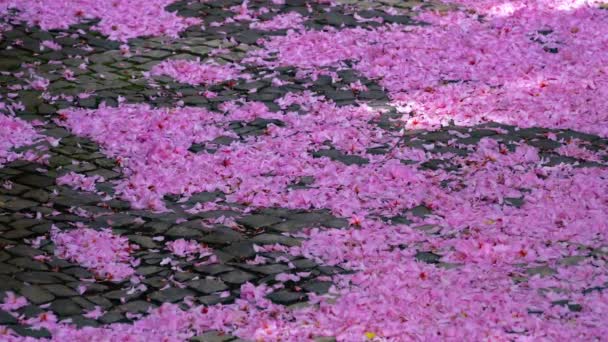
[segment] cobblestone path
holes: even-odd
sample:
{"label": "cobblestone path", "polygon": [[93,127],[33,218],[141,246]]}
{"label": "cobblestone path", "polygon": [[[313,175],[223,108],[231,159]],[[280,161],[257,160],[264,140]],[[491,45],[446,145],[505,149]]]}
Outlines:
{"label": "cobblestone path", "polygon": [[[12,293],[25,297],[29,303],[16,311],[25,319],[18,319],[0,309],[0,324],[23,336],[52,337],[47,329],[31,329],[26,320],[47,311],[80,327],[133,322],[164,303],[174,303],[186,308],[196,305],[210,306],[233,303],[244,283],[275,285],[278,273],[296,276],[267,297],[274,303],[295,308],[307,305],[310,294],[326,294],[332,284],[332,276],[353,272],[345,267],[321,265],[312,259],[290,254],[287,248],[301,245],[303,238],[297,234],[307,227],[352,229],[351,217],[340,217],[328,209],[257,208],[227,200],[224,192],[198,192],[187,198],[175,193],[163,196],[166,212],[135,208],[115,194],[115,183],[126,177],[120,160],[108,156],[96,141],[74,134],[64,123],[59,111],[68,108],[94,109],[129,104],[148,104],[156,108],[187,106],[220,112],[223,104],[233,100],[260,101],[271,111],[281,110],[277,101],[288,94],[309,90],[340,106],[366,105],[384,111],[373,123],[392,135],[403,129],[396,121],[402,116],[389,102],[389,95],[376,80],[368,79],[353,68],[336,69],[337,80],[323,74],[317,78],[302,77],[294,67],[273,68],[242,62],[248,53],[260,48],[259,39],[287,34],[287,29],[269,30],[250,28],[247,21],[233,20],[237,14],[229,8],[243,4],[240,0],[181,1],[174,2],[166,9],[184,17],[199,18],[203,24],[191,26],[177,38],[157,37],[132,38],[126,44],[110,40],[91,28],[97,21],[83,22],[64,30],[44,30],[24,24],[14,24],[3,33],[0,42],[0,96],[19,118],[33,124],[40,134],[47,138],[13,151],[41,156],[45,163],[33,158],[7,161],[0,169],[0,291],[2,298]],[[608,139],[567,129],[524,128],[489,122],[475,127],[447,126],[435,131],[408,130],[398,144],[435,155],[418,166],[424,170],[445,170],[457,175],[466,166],[442,157],[445,152],[466,157],[483,138],[492,138],[512,150],[523,144],[537,148],[546,166],[564,163],[580,168],[606,167],[607,157],[593,162],[557,153],[564,141],[575,139],[593,153],[607,150]],[[336,6],[304,0],[286,0],[284,5],[266,1],[249,1],[251,11],[265,7],[273,10],[259,16],[260,21],[295,11],[305,17],[304,27],[318,29],[330,26],[340,29],[377,27],[381,24],[368,18],[381,18],[385,24],[427,25],[408,14],[432,9],[448,11],[453,8],[428,2],[404,1],[343,1]],[[99,230],[110,227],[113,234],[127,238],[136,275],[144,286],[140,288],[128,278],[119,281],[99,278],[95,272],[73,260],[58,257],[51,234],[71,231],[79,226]],[[149,72],[165,60],[205,60],[211,58],[222,63],[239,63],[248,77],[212,84],[193,85]],[[269,126],[284,124],[279,120],[231,121],[232,137],[221,136],[210,142],[191,144],[191,153],[215,153],[236,140],[241,141],[266,134]],[[195,241],[211,249],[216,263],[171,253],[166,242],[183,240]],[[346,165],[366,165],[370,160],[333,147],[311,152],[314,158],[327,158]],[[58,179],[71,172],[100,179],[89,192],[58,184]],[[432,215],[432,207],[418,205],[398,216],[381,218],[390,222],[409,223],[411,218]],[[192,337],[193,341],[230,341],[238,338],[211,331]],[[420,250],[416,256],[422,262],[448,267],[432,250]],[[373,155],[388,155],[397,146],[376,146],[366,152]],[[290,186],[300,189],[311,185],[315,180],[305,177]],[[526,198],[508,198],[505,205],[522,207]],[[42,87],[31,86],[36,77],[50,81]],[[99,306],[104,312],[98,318],[86,314]],[[58,49],[41,48],[47,40],[59,45]],[[213,202],[214,210],[192,210]],[[257,248],[270,245],[279,246],[273,250]],[[361,91],[350,87],[359,81]],[[267,262],[255,263],[262,256]]]}

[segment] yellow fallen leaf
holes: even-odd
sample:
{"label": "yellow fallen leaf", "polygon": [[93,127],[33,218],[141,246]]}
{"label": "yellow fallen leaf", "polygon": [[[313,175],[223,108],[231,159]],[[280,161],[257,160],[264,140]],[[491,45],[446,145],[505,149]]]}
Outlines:
{"label": "yellow fallen leaf", "polygon": [[372,332],[366,332],[365,334],[366,338],[372,340],[370,339],[374,339],[377,335],[376,333]]}

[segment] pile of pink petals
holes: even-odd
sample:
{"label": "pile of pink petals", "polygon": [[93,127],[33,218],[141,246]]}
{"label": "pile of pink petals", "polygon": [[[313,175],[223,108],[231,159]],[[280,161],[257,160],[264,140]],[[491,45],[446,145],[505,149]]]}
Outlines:
{"label": "pile of pink petals", "polygon": [[[125,168],[127,179],[117,184],[118,193],[135,207],[163,210],[162,196],[169,193],[188,195],[196,192],[220,190],[228,194],[228,200],[260,207],[282,205],[293,208],[331,208],[341,215],[350,215],[354,212],[364,210],[364,203],[372,210],[388,200],[398,203],[392,209],[396,212],[414,203],[423,192],[419,183],[425,183],[424,178],[415,176],[416,180],[404,180],[403,176],[411,174],[414,168],[395,161],[361,167],[349,166],[323,158],[313,158],[311,152],[328,148],[326,142],[349,154],[362,154],[369,148],[393,138],[385,137],[383,130],[367,122],[378,116],[378,112],[362,107],[339,107],[310,95],[295,96],[291,95],[282,100],[283,105],[299,103],[311,112],[305,116],[294,112],[270,112],[262,103],[246,103],[242,105],[225,105],[226,114],[214,113],[195,108],[152,109],[144,105],[125,105],[118,108],[101,108],[97,110],[72,109],[63,111],[64,124],[77,134],[89,137],[96,141]],[[235,141],[228,146],[218,146],[212,143],[216,137],[237,137],[228,127],[231,120],[280,119],[285,123],[284,128],[270,124],[265,135],[245,141]],[[292,190],[287,186],[306,176],[315,176],[316,186],[310,189]],[[193,143],[202,143],[218,148],[216,153],[193,153],[188,150]],[[411,189],[413,193],[404,195],[405,188]]]}
{"label": "pile of pink petals", "polygon": [[303,23],[306,18],[296,12],[288,12],[290,13],[276,15],[276,16],[269,20],[260,22],[252,22],[250,25],[251,28],[256,29],[270,31],[288,29],[303,29]]}
{"label": "pile of pink petals", "polygon": [[222,65],[214,63],[201,63],[200,60],[193,61],[180,59],[174,60],[167,60],[153,67],[150,73],[152,75],[165,75],[171,77],[180,82],[192,85],[210,85],[236,79],[240,77],[249,78],[245,74],[241,74],[239,67],[232,65]]}
{"label": "pile of pink petals", "polygon": [[165,11],[165,7],[174,2],[173,0],[131,0],[127,1],[105,0],[81,0],[77,1],[67,0],[46,1],[34,0],[0,0],[0,15],[6,16],[10,10],[19,10],[17,17],[11,16],[13,20],[24,21],[31,25],[39,25],[43,30],[58,29],[67,29],[70,25],[77,24],[83,20],[102,19],[94,28],[113,40],[125,41],[138,36],[164,36],[177,37],[180,32],[192,25],[200,23],[200,19],[192,18],[184,18],[172,13]]}
{"label": "pile of pink petals", "polygon": [[395,104],[403,109],[405,127],[414,129],[439,127],[452,121],[460,125],[471,125],[492,121],[526,127],[538,126],[573,129],[608,137],[608,106],[604,100],[608,94],[608,55],[604,52],[608,39],[603,33],[608,29],[608,16],[591,1],[548,1],[460,1],[466,5],[472,5],[477,11],[454,11],[442,15],[424,14],[419,18],[432,24],[424,26],[385,25],[376,29],[355,28],[338,30],[329,28],[323,31],[291,31],[285,36],[273,37],[264,44],[265,49],[254,52],[249,61],[271,66],[296,66],[314,74],[331,66],[341,66],[345,60],[354,61],[354,68],[369,79],[377,79],[389,92]]}
{"label": "pile of pink petals", "polygon": [[80,174],[74,172],[70,172],[57,178],[57,184],[62,185],[67,185],[74,189],[86,191],[95,191],[95,184],[98,182],[103,182],[104,178],[98,175],[88,176]]}
{"label": "pile of pink petals", "polygon": [[[403,136],[384,130],[373,123],[382,113],[366,105],[341,107],[309,92],[289,93],[277,101],[282,110],[274,113],[260,103],[243,101],[224,104],[219,112],[187,107],[171,109],[137,105],[63,110],[60,123],[77,135],[90,138],[121,165],[125,177],[116,183],[117,194],[137,208],[166,210],[163,198],[167,193],[187,196],[202,191],[224,191],[227,201],[254,208],[275,207],[330,210],[334,215],[349,218],[349,229],[306,228],[296,236],[304,239],[302,245],[288,249],[291,254],[310,258],[324,265],[338,265],[355,272],[316,279],[334,282],[328,296],[310,295],[307,307],[289,308],[271,303],[265,296],[293,279],[289,276],[277,276],[278,284],[255,286],[244,283],[235,304],[183,309],[166,303],[136,322],[78,329],[67,322],[40,322],[33,325],[48,328],[55,340],[122,340],[181,341],[208,330],[217,330],[255,341],[306,341],[327,335],[341,341],[460,341],[603,340],[608,333],[608,264],[608,169],[604,167],[549,166],[536,147],[516,142],[510,147],[499,141],[504,134],[484,138],[468,148],[468,154],[434,153],[434,143],[419,151],[399,144]],[[522,127],[569,128],[608,137],[606,94],[608,13],[593,7],[590,0],[490,1],[457,1],[472,10],[420,16],[431,25],[418,27],[391,25],[373,29],[294,31],[267,41],[264,50],[251,55],[249,61],[271,67],[295,66],[314,76],[329,71],[330,67],[345,67],[348,59],[360,73],[383,84],[403,116],[403,128],[434,128],[452,121],[465,126],[493,120]],[[72,231],[52,231],[58,256],[80,263],[103,278],[125,279],[133,273],[128,240],[110,233],[81,227]],[[601,161],[606,152],[587,149],[583,142],[571,139],[556,152],[590,161]],[[231,122],[265,119],[270,121],[262,135],[239,137],[230,128]],[[195,241],[175,240],[165,247],[177,256],[191,257],[209,252]],[[332,148],[366,163],[349,165],[313,153]],[[438,158],[449,160],[458,171],[420,168],[421,163]],[[22,299],[9,294],[0,307],[12,313],[25,304]],[[458,139],[473,132],[449,131],[454,137],[440,147],[456,147]],[[386,155],[372,155],[368,149],[390,146]],[[430,213],[420,217],[410,211],[422,206]],[[229,145],[216,143],[219,137],[235,139]],[[205,148],[196,154],[188,150],[195,143]],[[17,339],[9,330],[0,330],[8,340]],[[294,186],[309,177],[306,186]],[[275,52],[278,60],[268,60]]]}
{"label": "pile of pink petals", "polygon": [[[608,309],[608,299],[601,289],[607,284],[605,235],[608,229],[604,214],[608,209],[608,171],[599,168],[543,167],[534,147],[522,147],[506,154],[494,139],[484,139],[471,155],[456,160],[464,165],[463,176],[447,187],[440,185],[451,176],[443,171],[414,171],[430,180],[425,186],[425,204],[433,209],[433,214],[410,225],[393,224],[369,218],[360,218],[350,229],[338,230],[309,229],[301,235],[308,238],[304,245],[292,249],[291,253],[316,259],[324,264],[345,266],[358,271],[354,274],[334,277],[335,285],[329,297],[312,297],[312,306],[293,310],[271,304],[264,296],[271,288],[243,285],[240,299],[230,306],[198,307],[183,311],[168,303],[132,325],[117,324],[104,328],[88,328],[77,330],[68,324],[54,324],[48,327],[58,339],[69,336],[77,341],[110,335],[115,339],[136,335],[153,341],[185,339],[195,332],[216,329],[259,340],[309,340],[319,336],[334,336],[343,341],[365,340],[370,337],[382,340],[518,340],[522,339],[571,340],[595,340],[608,333],[603,313]],[[441,264],[433,265],[416,261],[416,254],[423,251],[442,255]],[[502,203],[505,197],[518,195],[525,188],[525,203],[520,209]],[[589,253],[596,253],[597,258],[588,258]]]}
{"label": "pile of pink petals", "polygon": [[[601,312],[608,308],[608,300],[601,290],[608,281],[604,258],[586,258],[590,252],[605,253],[608,172],[603,168],[546,167],[535,148],[523,144],[511,152],[495,139],[483,138],[467,157],[451,156],[452,162],[463,166],[458,176],[442,170],[430,171],[401,163],[398,158],[413,156],[420,162],[432,158],[398,146],[391,156],[372,156],[364,151],[380,142],[394,141],[368,122],[378,114],[364,107],[337,107],[309,94],[287,96],[279,102],[284,106],[300,103],[305,114],[267,112],[254,103],[226,106],[226,115],[190,108],[152,110],[143,106],[67,111],[65,124],[79,134],[91,137],[123,162],[130,179],[118,188],[136,205],[141,203],[138,196],[158,196],[165,192],[184,193],[221,188],[229,200],[252,206],[284,206],[298,208],[329,208],[337,215],[351,217],[349,230],[305,230],[306,242],[290,251],[328,265],[340,265],[358,272],[333,278],[336,286],[329,297],[311,299],[317,305],[295,311],[271,304],[262,295],[271,289],[243,287],[243,300],[233,305],[179,311],[168,304],[131,326],[117,326],[109,330],[73,330],[68,326],[55,327],[57,332],[83,337],[110,332],[116,337],[135,333],[150,336],[169,335],[178,340],[190,332],[218,329],[248,338],[274,340],[306,340],[318,336],[334,336],[343,341],[362,340],[371,336],[383,339],[505,340],[522,338],[543,339],[594,339],[607,333]],[[187,152],[190,142],[207,142],[219,135],[231,135],[224,125],[233,117],[280,119],[287,125],[269,127],[268,134],[223,147],[214,154]],[[310,158],[309,152],[321,148],[326,140],[352,154],[368,157],[370,164],[346,166],[326,158]],[[422,204],[433,212],[425,217],[406,216],[414,222],[408,226],[379,220],[377,216],[390,217]],[[433,266],[415,260],[418,252],[439,254],[442,264]],[[309,189],[291,189],[287,186],[305,175],[315,177]],[[525,198],[520,208],[507,204],[509,198]],[[156,326],[159,319],[173,322],[161,332]],[[189,249],[185,240],[179,254]]]}
{"label": "pile of pink petals", "polygon": [[51,233],[51,238],[55,245],[55,253],[58,257],[72,261],[92,271],[98,279],[112,281],[121,281],[130,277],[134,274],[134,270],[132,266],[135,262],[130,254],[138,246],[129,244],[128,239],[112,234],[111,229],[97,230],[81,227],[76,229],[68,231],[62,231],[55,228]]}
{"label": "pile of pink petals", "polygon": [[209,248],[193,240],[177,239],[177,240],[169,242],[166,245],[168,250],[169,250],[175,255],[181,257],[187,257],[192,256],[203,257],[212,255],[212,250]]}
{"label": "pile of pink petals", "polygon": [[0,114],[0,127],[4,127],[0,132],[0,166],[8,162],[25,157],[27,157],[22,153],[17,153],[13,151],[13,149],[29,145],[35,142],[39,137],[34,128],[28,123],[18,118],[2,114]]}

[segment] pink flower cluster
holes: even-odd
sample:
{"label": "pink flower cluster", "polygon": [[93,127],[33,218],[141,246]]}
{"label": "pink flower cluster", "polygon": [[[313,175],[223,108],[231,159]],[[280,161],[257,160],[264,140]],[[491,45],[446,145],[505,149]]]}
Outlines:
{"label": "pink flower cluster", "polygon": [[[608,231],[603,212],[607,211],[605,169],[542,168],[535,149],[523,147],[517,151],[504,154],[494,140],[485,139],[473,154],[462,158],[466,187],[442,189],[440,184],[448,174],[424,173],[433,178],[433,185],[427,186],[427,204],[433,208],[433,215],[412,225],[396,225],[363,218],[355,229],[335,230],[310,230],[303,246],[294,248],[292,253],[313,258],[330,265],[343,265],[359,272],[335,278],[334,298],[312,298],[317,305],[294,310],[271,304],[264,296],[272,289],[245,284],[241,290],[241,299],[231,305],[180,311],[176,306],[166,305],[132,325],[113,325],[111,329],[74,330],[65,324],[54,327],[53,333],[82,340],[98,334],[110,334],[116,338],[136,334],[154,339],[170,336],[176,340],[190,336],[191,331],[218,329],[252,339],[277,340],[310,340],[318,336],[333,336],[342,341],[364,340],[368,336],[389,340],[485,340],[536,339],[559,340],[597,339],[608,332],[601,312],[608,309],[608,298],[599,290],[583,294],[584,290],[602,287],[608,278],[604,269],[595,265],[601,260],[580,258],[580,246],[600,249],[604,240],[598,238]],[[513,196],[523,187],[528,189],[524,206],[518,209],[500,203],[501,196]],[[431,251],[441,256],[444,264],[432,265],[415,261],[418,251]],[[564,299],[582,307],[580,312],[552,303]],[[435,224],[438,229],[429,234],[424,228]],[[165,321],[161,331],[158,324]]]}
{"label": "pink flower cluster", "polygon": [[193,85],[210,85],[236,79],[240,77],[248,78],[239,72],[243,68],[232,65],[222,65],[211,63],[200,63],[200,60],[193,61],[187,60],[177,59],[175,60],[167,60],[153,67],[151,71],[151,75],[166,75],[171,77],[182,83]]}
{"label": "pink flower cluster", "polygon": [[[493,15],[480,19],[479,14],[457,11],[440,16],[425,14],[420,18],[435,24],[421,27],[389,25],[370,30],[359,28],[339,30],[329,29],[322,31],[293,31],[284,36],[273,37],[265,43],[265,50],[253,51],[249,61],[271,66],[292,66],[315,71],[331,66],[340,66],[344,60],[356,61],[354,68],[369,78],[378,80],[390,93],[396,105],[410,105],[411,110],[403,113],[406,128],[433,128],[453,121],[463,126],[492,121],[527,127],[537,126],[574,129],[608,137],[608,128],[603,124],[608,118],[608,107],[604,99],[608,94],[607,55],[604,48],[608,42],[608,38],[603,34],[608,28],[608,19],[602,10],[584,5],[593,1],[502,1],[462,2],[491,12],[501,6],[512,6],[508,15]],[[273,57],[268,62],[264,57]]]}
{"label": "pink flower cluster", "polygon": [[14,19],[26,22],[31,25],[39,25],[43,30],[58,29],[64,29],[83,20],[98,18],[102,20],[94,28],[114,40],[124,41],[139,36],[163,36],[177,37],[179,33],[189,26],[200,23],[200,19],[192,18],[184,18],[163,10],[174,0],[131,0],[127,1],[105,0],[81,0],[77,1],[65,0],[49,1],[31,0],[0,0],[0,15],[7,16],[10,10],[16,9],[20,11]]}
{"label": "pink flower cluster", "polygon": [[[424,151],[398,145],[403,136],[383,130],[372,123],[382,112],[364,105],[340,107],[309,92],[287,94],[276,102],[283,111],[271,112],[261,103],[238,101],[222,105],[223,114],[195,108],[156,109],[143,105],[63,110],[63,124],[76,134],[93,139],[120,164],[127,178],[117,183],[117,193],[137,208],[164,210],[164,194],[190,195],[200,191],[223,191],[227,200],[252,208],[273,207],[329,209],[335,215],[349,218],[350,229],[321,229],[307,226],[297,237],[304,238],[302,245],[289,249],[291,254],[316,260],[319,264],[343,266],[356,272],[316,279],[334,282],[328,296],[310,295],[310,306],[295,308],[273,305],[265,296],[275,288],[245,284],[235,304],[183,309],[167,303],[134,323],[79,329],[70,324],[53,322],[46,325],[56,340],[119,340],[182,341],[211,328],[257,341],[307,341],[329,335],[340,341],[388,340],[460,341],[601,340],[608,334],[607,311],[608,168],[604,167],[580,168],[567,165],[547,166],[536,148],[523,144],[507,148],[500,139],[506,135],[482,139],[463,155],[433,152],[438,147],[450,148],[474,131],[448,131],[455,139],[423,145]],[[313,75],[351,59],[359,72],[380,82],[390,93],[407,129],[433,127],[452,121],[465,126],[492,120],[516,125],[570,128],[607,136],[606,74],[608,14],[588,6],[593,1],[575,0],[505,1],[461,1],[473,11],[422,15],[432,25],[420,27],[386,26],[370,30],[356,29],[289,32],[286,37],[273,37],[251,61],[270,66],[294,65]],[[103,278],[124,279],[133,274],[128,240],[111,234],[82,227],[71,231],[51,231],[57,255],[80,263]],[[262,134],[240,138],[229,129],[231,121],[270,121]],[[166,244],[176,256],[185,257],[211,253],[197,242],[181,239]],[[600,161],[604,154],[589,152],[581,141],[572,140],[556,152],[582,159]],[[422,161],[442,157],[457,167],[453,170],[419,168]],[[362,164],[349,164],[312,154],[332,148]],[[305,275],[278,274],[276,288]],[[25,303],[13,296],[5,300],[6,309],[13,312]],[[386,155],[369,154],[368,149],[390,146]],[[217,137],[236,138],[228,146],[214,143]],[[256,247],[257,251],[287,250],[287,246]],[[188,149],[195,143],[208,148],[195,154]],[[215,204],[194,206],[195,211],[216,208]],[[250,14],[245,0],[239,10],[244,17]],[[416,216],[410,210],[422,207],[429,213]],[[279,61],[263,60],[275,52]],[[293,187],[307,176],[306,186]],[[266,262],[261,256],[249,263]]]}
{"label": "pink flower cluster", "polygon": [[277,15],[273,18],[269,20],[260,22],[252,22],[250,25],[251,28],[256,29],[270,31],[276,30],[291,29],[304,29],[303,22],[307,19],[300,14],[296,12],[289,12],[289,13]]}
{"label": "pink flower cluster", "polygon": [[181,257],[187,257],[197,255],[200,257],[208,256],[213,254],[211,249],[194,240],[177,239],[177,240],[166,243],[167,248],[174,254]]}
{"label": "pink flower cluster", "polygon": [[110,229],[98,230],[82,227],[73,230],[65,231],[60,230],[54,227],[51,233],[51,238],[55,245],[55,254],[59,257],[75,262],[86,268],[90,269],[95,274],[98,279],[105,281],[121,281],[129,278],[134,274],[134,270],[131,265],[134,261],[129,254],[138,246],[129,244],[128,239],[112,234]]}
{"label": "pink flower cluster", "polygon": [[[592,338],[606,333],[599,311],[608,307],[608,301],[600,291],[582,295],[583,290],[603,285],[608,276],[588,258],[571,267],[562,261],[579,256],[578,247],[599,248],[608,229],[604,214],[608,211],[608,172],[602,168],[545,167],[536,149],[525,144],[511,152],[494,139],[483,138],[468,157],[449,156],[452,162],[462,166],[458,176],[442,170],[426,171],[401,163],[397,156],[413,156],[422,161],[429,158],[398,147],[388,156],[368,155],[365,149],[384,143],[395,143],[395,139],[369,123],[379,113],[364,107],[337,107],[310,94],[289,95],[277,102],[285,108],[297,103],[304,114],[268,112],[257,103],[224,105],[225,115],[189,108],[152,110],[144,106],[124,106],[93,111],[73,110],[66,112],[66,125],[76,132],[91,137],[122,161],[131,177],[121,191],[135,204],[142,203],[138,196],[157,196],[169,192],[184,194],[197,191],[220,189],[228,194],[226,199],[255,207],[329,208],[337,215],[351,217],[351,230],[309,230],[306,243],[291,252],[331,265],[342,265],[359,273],[335,278],[338,298],[333,304],[320,298],[320,307],[287,312],[266,302],[263,310],[244,310],[242,305],[208,309],[206,318],[196,322],[207,328],[226,330],[248,338],[278,340],[305,339],[325,335],[344,340],[358,340],[369,334],[383,338],[431,339],[441,336],[448,340],[509,339],[515,331],[531,338],[564,339]],[[225,124],[236,118],[250,120],[257,118],[281,119],[285,126],[270,126],[267,134],[222,147],[215,153],[191,153],[186,150],[193,141],[208,142],[219,135],[231,135]],[[309,154],[329,142],[343,151],[368,158],[370,164],[349,166],[324,158],[312,158]],[[433,211],[428,217],[406,216],[414,222],[410,225],[399,225],[375,220],[375,215],[394,216],[420,204]],[[418,251],[431,251],[442,257],[443,268],[414,261]],[[577,314],[550,303],[564,297],[587,309]],[[315,177],[309,188],[292,190],[288,186],[304,176]],[[184,254],[193,245],[185,241],[171,247]],[[511,198],[524,198],[521,209],[508,204]],[[578,322],[564,330],[564,320]],[[178,317],[198,315],[195,309]],[[552,288],[568,289],[567,293],[553,292]],[[467,135],[452,131],[455,137]],[[541,312],[537,317],[528,311]]]}
{"label": "pink flower cluster", "polygon": [[39,137],[34,128],[28,123],[18,118],[2,114],[0,114],[0,127],[3,127],[0,131],[0,167],[6,163],[24,157],[23,153],[18,153],[11,151],[12,149],[28,145],[34,143]]}
{"label": "pink flower cluster", "polygon": [[17,296],[14,292],[11,291],[7,291],[2,303],[0,306],[1,309],[7,311],[13,311],[18,309],[27,305],[28,302],[27,302],[26,298]]}
{"label": "pink flower cluster", "polygon": [[[365,154],[366,149],[391,140],[381,129],[367,122],[379,115],[376,111],[361,107],[339,107],[307,94],[300,96],[290,95],[281,101],[281,105],[300,104],[309,114],[269,112],[263,104],[225,105],[226,115],[193,108],[167,109],[152,109],[142,105],[128,105],[117,108],[102,108],[98,110],[64,110],[65,125],[78,134],[90,137],[101,144],[112,156],[118,158],[128,177],[117,188],[119,194],[138,208],[163,209],[162,196],[168,193],[188,195],[195,192],[221,190],[228,194],[228,200],[255,206],[286,205],[293,208],[330,208],[340,215],[349,215],[368,206],[369,210],[381,206],[385,200],[396,203],[392,210],[396,212],[420,200],[424,178],[412,173],[414,168],[395,161],[361,167],[349,166],[324,158],[313,158],[311,152],[327,148],[326,142],[350,155]],[[222,147],[215,153],[193,153],[187,150],[193,142],[211,144],[212,140],[220,136],[235,137],[227,126],[232,120],[252,120],[257,117],[283,120],[285,127],[269,125],[266,134],[251,140]],[[309,189],[291,190],[288,186],[304,176],[315,176],[315,187]],[[406,188],[413,192],[405,198],[402,192]]]}
{"label": "pink flower cluster", "polygon": [[583,144],[578,140],[575,139],[568,142],[555,150],[560,154],[566,156],[584,160],[589,161],[597,162],[601,161],[603,156],[604,157],[607,155],[608,151],[599,151],[599,153],[594,153],[589,149],[584,147],[585,144]]}
{"label": "pink flower cluster", "polygon": [[95,191],[95,184],[98,182],[103,182],[104,178],[98,175],[87,176],[73,172],[69,172],[63,176],[57,178],[57,185],[68,185],[74,189],[86,191]]}

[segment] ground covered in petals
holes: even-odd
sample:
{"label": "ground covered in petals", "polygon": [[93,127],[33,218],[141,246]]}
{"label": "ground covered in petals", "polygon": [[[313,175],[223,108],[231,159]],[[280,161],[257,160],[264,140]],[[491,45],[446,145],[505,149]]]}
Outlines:
{"label": "ground covered in petals", "polygon": [[0,340],[17,341],[458,341],[603,340],[607,334],[608,244],[608,53],[608,6],[595,0],[441,1],[290,0],[26,1],[0,0]]}

